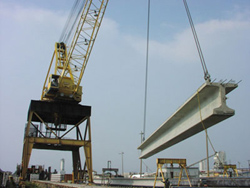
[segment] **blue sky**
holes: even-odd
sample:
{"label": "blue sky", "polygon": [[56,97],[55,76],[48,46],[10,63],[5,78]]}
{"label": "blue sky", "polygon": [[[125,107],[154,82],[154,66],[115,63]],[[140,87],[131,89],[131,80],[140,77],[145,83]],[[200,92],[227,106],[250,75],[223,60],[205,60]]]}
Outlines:
{"label": "blue sky", "polygon": [[[121,168],[121,157],[119,153],[124,152],[124,172],[139,172],[139,152],[137,148],[140,144],[140,133],[142,130],[143,122],[144,82],[145,77],[147,0],[128,1],[124,0],[110,0],[108,7],[85,73],[82,80],[83,92],[83,104],[92,106],[93,164],[94,170],[101,172],[101,168],[106,167],[108,159],[112,161],[112,167]],[[0,5],[0,64],[2,70],[0,76],[0,144],[0,169],[14,171],[17,163],[21,163],[23,134],[30,99],[39,100],[43,84],[54,48],[54,44],[59,39],[63,27],[73,3],[67,0],[56,0],[52,2],[48,0],[1,0]],[[242,80],[238,88],[228,95],[227,105],[236,111],[235,116],[207,130],[216,150],[226,152],[228,162],[235,163],[246,167],[250,157],[249,134],[250,130],[249,121],[250,90],[249,83],[250,35],[250,2],[243,0],[213,0],[207,1],[189,0],[188,3],[209,71],[213,79],[232,79],[236,81]],[[146,129],[146,138],[156,129],[204,83],[203,74],[188,21],[182,1],[167,1],[159,0],[151,3],[149,58],[147,118]],[[144,161],[152,171],[156,170],[155,158],[159,157],[187,158],[188,165],[205,157],[205,133],[202,132]],[[67,173],[71,173],[71,153],[33,150],[30,164],[40,164],[54,168],[59,169],[61,157],[65,159]]]}

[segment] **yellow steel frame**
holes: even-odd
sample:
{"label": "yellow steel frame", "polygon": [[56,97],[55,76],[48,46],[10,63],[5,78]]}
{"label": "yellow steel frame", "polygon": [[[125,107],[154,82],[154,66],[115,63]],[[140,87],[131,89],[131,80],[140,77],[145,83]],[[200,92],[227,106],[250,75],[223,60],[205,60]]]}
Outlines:
{"label": "yellow steel frame", "polygon": [[78,75],[74,74],[75,80],[75,84],[77,85],[76,89],[79,87],[82,77],[86,68],[89,57],[91,52],[97,35],[107,6],[109,0],[87,0],[85,3],[76,31],[69,49],[68,55],[69,59],[64,66],[65,68],[63,69],[62,76],[63,78],[66,74],[65,69],[68,65],[70,63],[75,63],[80,66],[80,74]]}
{"label": "yellow steel frame", "polygon": [[60,75],[64,68],[67,73],[65,74],[66,76],[68,72],[69,74],[69,75],[72,81],[74,81],[74,79],[71,68],[69,64],[67,64],[67,67],[64,67],[64,64],[65,66],[67,59],[68,61],[67,49],[66,44],[62,43],[56,43],[55,46],[55,52],[56,58],[54,74],[59,75]]}
{"label": "yellow steel frame", "polygon": [[[81,102],[82,88],[80,84],[88,62],[90,55],[105,13],[107,5],[109,0],[86,0],[74,35],[71,44],[68,48],[68,53],[65,44],[65,49],[57,47],[62,43],[56,43],[55,50],[53,54],[43,88],[42,93],[41,100],[53,100],[57,98],[65,100],[73,100],[77,102]],[[59,91],[53,93],[47,94],[50,88],[49,79],[51,72],[51,68],[55,58],[55,67],[54,74],[59,76]],[[62,94],[63,96],[59,95]]]}
{"label": "yellow steel frame", "polygon": [[227,165],[224,165],[223,178],[225,175],[225,173],[227,177],[229,177],[228,173],[228,169],[232,169],[236,174],[238,177],[238,172],[237,168],[235,164],[231,164]]}
{"label": "yellow steel frame", "polygon": [[173,164],[179,164],[179,167],[181,167],[181,170],[179,174],[178,185],[178,187],[181,181],[183,169],[185,170],[189,183],[190,187],[192,187],[188,173],[186,166],[186,159],[181,159],[165,158],[158,158],[156,159],[157,167],[156,173],[155,175],[154,188],[155,188],[157,178],[159,169],[160,169],[160,171],[162,178],[163,182],[165,182],[164,174],[163,174],[162,170],[162,166],[165,164],[171,164],[169,165],[173,166]]}
{"label": "yellow steel frame", "polygon": [[[93,183],[93,178],[92,174],[93,170],[92,165],[92,155],[91,134],[91,130],[90,117],[84,118],[72,128],[63,135],[60,137],[57,135],[55,135],[55,138],[37,137],[31,137],[30,138],[29,133],[32,117],[34,115],[36,116],[47,126],[46,124],[36,112],[32,111],[30,111],[27,125],[24,138],[23,147],[22,162],[22,166],[21,181],[26,179],[26,175],[31,155],[34,144],[47,144],[54,145],[56,151],[56,145],[61,146],[69,146],[68,148],[84,147],[85,159],[85,161],[88,173],[89,179],[89,183]],[[81,166],[80,156],[79,149],[78,150],[72,149],[73,163],[73,170],[74,174],[73,181],[76,182],[82,180],[82,176],[79,176],[80,171],[82,171]],[[80,132],[79,133],[76,140],[72,139],[62,139],[65,135],[69,133],[73,128],[76,128],[78,132],[79,130],[79,125],[86,120],[87,120],[86,124],[85,135],[83,139]],[[53,132],[52,130],[49,131]]]}

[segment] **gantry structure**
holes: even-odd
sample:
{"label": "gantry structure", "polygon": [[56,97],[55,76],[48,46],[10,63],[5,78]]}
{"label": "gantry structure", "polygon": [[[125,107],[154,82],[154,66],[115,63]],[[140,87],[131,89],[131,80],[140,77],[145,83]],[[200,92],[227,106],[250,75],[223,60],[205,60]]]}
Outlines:
{"label": "gantry structure", "polygon": [[[28,118],[25,130],[23,150],[22,161],[22,167],[21,180],[27,180],[27,171],[31,155],[33,149],[52,150],[68,151],[72,152],[73,172],[73,181],[78,182],[83,180],[86,172],[88,172],[88,182],[93,182],[92,171],[92,158],[91,135],[91,126],[90,122],[91,110],[91,106],[86,106],[64,102],[48,101],[38,101],[32,100],[29,107],[28,114]],[[84,167],[81,163],[80,152],[80,148],[84,148],[85,158],[85,162]]]}
{"label": "gantry structure", "polygon": [[178,187],[182,179],[182,174],[184,169],[190,186],[191,187],[192,187],[189,176],[188,171],[186,167],[187,166],[186,163],[186,159],[182,159],[168,158],[157,158],[156,160],[157,168],[155,176],[154,187],[155,188],[156,184],[156,182],[158,174],[159,169],[161,174],[162,180],[165,184],[166,179],[165,181],[164,175],[162,170],[162,166],[166,164],[170,164],[171,166],[172,168],[174,164],[178,164],[180,168],[180,171],[178,181]]}

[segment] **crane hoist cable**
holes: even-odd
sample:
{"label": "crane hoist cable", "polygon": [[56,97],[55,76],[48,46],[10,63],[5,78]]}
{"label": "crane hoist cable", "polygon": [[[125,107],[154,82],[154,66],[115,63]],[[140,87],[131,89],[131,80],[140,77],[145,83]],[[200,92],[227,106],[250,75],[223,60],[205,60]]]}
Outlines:
{"label": "crane hoist cable", "polygon": [[59,40],[59,41],[63,42],[67,34],[67,31],[69,27],[70,23],[71,21],[72,23],[73,15],[76,11],[77,5],[79,2],[80,1],[76,0],[72,8],[71,9],[70,13],[65,24],[60,37]]}
{"label": "crane hoist cable", "polygon": [[150,0],[148,0],[148,9],[147,26],[147,38],[146,55],[146,63],[145,80],[145,88],[144,105],[144,113],[143,130],[143,134],[142,141],[146,140],[145,139],[145,135],[146,123],[146,118],[147,102],[147,93],[148,77],[148,62],[149,46],[149,32],[150,16]]}
{"label": "crane hoist cable", "polygon": [[59,40],[60,42],[64,42],[67,46],[72,36],[72,31],[74,31],[77,21],[78,20],[85,3],[85,1],[79,0],[75,0],[75,2],[71,10],[64,27],[60,37]]}
{"label": "crane hoist cable", "polygon": [[[145,136],[146,124],[146,120],[147,104],[147,93],[148,77],[148,62],[149,46],[149,32],[150,16],[150,0],[148,0],[148,7],[147,24],[147,37],[146,54],[146,62],[145,79],[145,86],[144,103],[144,112],[143,127],[142,138],[141,142],[145,141]],[[140,176],[142,173],[142,163],[143,163],[142,159],[140,159]]]}
{"label": "crane hoist cable", "polygon": [[192,19],[188,6],[186,0],[183,0],[183,1],[186,11],[189,21],[192,31],[194,39],[195,39],[195,43],[198,51],[199,56],[203,70],[204,74],[204,79],[209,82],[211,81],[210,78],[210,73],[209,75],[208,71],[205,61],[201,48],[198,38],[194,25]]}

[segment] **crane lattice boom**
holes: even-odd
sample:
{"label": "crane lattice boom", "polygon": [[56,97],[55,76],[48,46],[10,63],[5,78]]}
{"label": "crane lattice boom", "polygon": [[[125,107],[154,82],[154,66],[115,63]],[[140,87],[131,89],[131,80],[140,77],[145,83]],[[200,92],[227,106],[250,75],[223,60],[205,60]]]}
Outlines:
{"label": "crane lattice boom", "polygon": [[[66,100],[73,101],[78,103],[81,102],[82,90],[80,84],[90,56],[96,37],[98,32],[107,6],[108,0],[86,0],[81,14],[79,20],[77,27],[70,46],[66,48],[66,44],[62,42],[55,44],[55,49],[46,78],[43,88],[41,100]],[[51,68],[54,61],[55,63],[55,69],[53,74],[51,74]]]}

